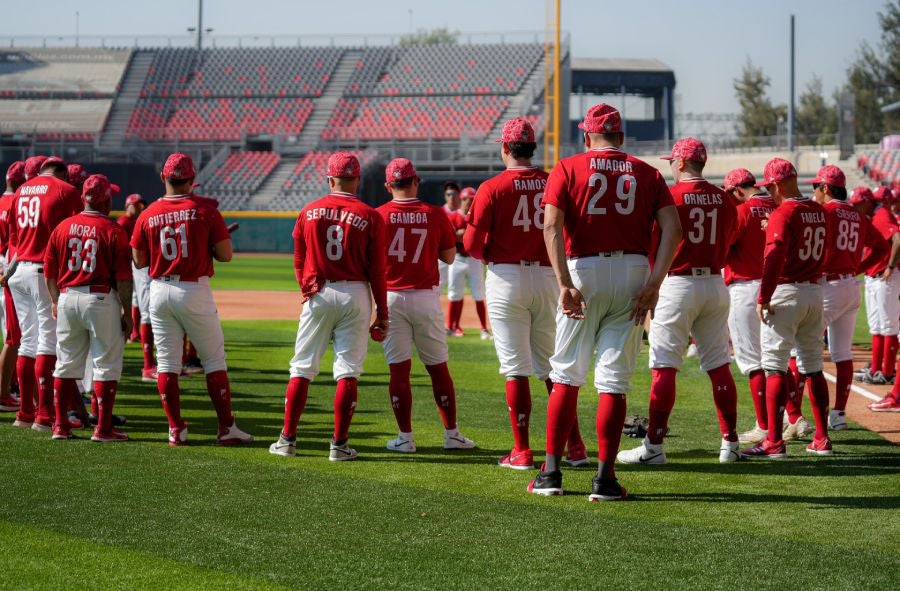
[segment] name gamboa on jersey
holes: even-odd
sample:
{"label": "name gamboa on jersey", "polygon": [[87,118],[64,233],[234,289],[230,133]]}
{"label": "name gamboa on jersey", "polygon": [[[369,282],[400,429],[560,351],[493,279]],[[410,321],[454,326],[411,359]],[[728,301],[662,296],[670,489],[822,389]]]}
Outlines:
{"label": "name gamboa on jersey", "polygon": [[220,212],[206,201],[189,195],[163,197],[149,206],[138,219],[131,243],[135,249],[149,251],[149,273],[152,278],[174,275],[186,282],[214,274],[212,253],[214,245],[230,237]]}
{"label": "name gamboa on jersey", "polygon": [[443,208],[424,203],[417,199],[401,201],[390,201],[377,209],[385,224],[385,239],[388,245],[387,252],[387,289],[393,291],[413,289],[430,289],[439,284],[438,256],[441,251],[453,248],[456,242],[456,235],[453,227]]}
{"label": "name gamboa on jersey", "polygon": [[657,210],[673,205],[672,196],[663,178],[657,169],[615,148],[600,148],[563,159],[554,168],[549,177],[542,202],[543,205],[552,205],[565,212],[564,241],[567,255],[573,257],[594,255],[599,252],[623,250],[630,253],[649,254],[651,246],[651,229]]}
{"label": "name gamboa on jersey", "polygon": [[51,234],[44,260],[46,277],[56,279],[60,288],[75,286],[106,286],[114,289],[116,280],[127,280],[131,278],[131,254],[126,233],[121,227],[101,213],[95,212],[84,212],[63,221]]}

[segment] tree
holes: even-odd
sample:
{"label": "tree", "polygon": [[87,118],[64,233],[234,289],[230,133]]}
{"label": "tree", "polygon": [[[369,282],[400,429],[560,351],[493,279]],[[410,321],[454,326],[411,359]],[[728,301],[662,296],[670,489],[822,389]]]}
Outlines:
{"label": "tree", "polygon": [[761,68],[755,68],[749,58],[743,69],[741,78],[733,80],[733,87],[741,108],[737,129],[742,145],[747,146],[757,146],[761,137],[778,135],[779,130],[779,121],[785,121],[787,108],[783,105],[774,106],[767,95],[767,90],[771,83],[770,78],[764,74]]}
{"label": "tree", "polygon": [[864,41],[860,46],[856,60],[848,70],[846,87],[855,95],[857,140],[863,143],[877,142],[884,133],[900,129],[900,109],[886,114],[881,112],[881,107],[900,100],[900,0],[889,0],[878,16],[882,32],[879,46],[873,47]]}
{"label": "tree", "polygon": [[457,43],[460,31],[451,31],[445,27],[441,27],[429,31],[425,29],[418,29],[416,33],[402,37],[399,41],[400,46],[423,45],[452,44]]}
{"label": "tree", "polygon": [[827,104],[824,96],[822,80],[819,76],[814,76],[807,85],[804,91],[799,98],[799,103],[795,115],[795,131],[798,144],[833,144],[835,140],[835,134],[837,130],[837,120],[838,114],[836,104]]}

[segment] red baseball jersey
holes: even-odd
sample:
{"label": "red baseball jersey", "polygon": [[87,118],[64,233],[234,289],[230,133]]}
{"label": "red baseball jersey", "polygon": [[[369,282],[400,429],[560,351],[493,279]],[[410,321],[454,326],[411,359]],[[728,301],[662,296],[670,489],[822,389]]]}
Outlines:
{"label": "red baseball jersey", "polygon": [[612,147],[591,150],[560,160],[549,176],[541,205],[552,205],[565,212],[564,239],[566,254],[573,257],[594,255],[600,252],[623,250],[629,253],[649,254],[651,247],[651,230],[657,210],[673,204],[671,193],[658,169],[617,149]]}
{"label": "red baseball jersey", "polygon": [[683,231],[683,237],[676,250],[675,257],[670,268],[670,274],[690,274],[692,268],[709,268],[712,273],[718,274],[724,266],[736,225],[737,210],[731,198],[720,189],[702,178],[691,178],[675,184],[670,191],[678,213]]}
{"label": "red baseball jersey", "polygon": [[517,264],[522,261],[538,261],[549,266],[549,259],[543,237],[543,207],[541,203],[549,174],[535,167],[513,167],[480,184],[466,222],[482,232],[486,233],[484,255],[487,262]]}
{"label": "red baseball jersey", "polygon": [[39,263],[43,261],[44,253],[51,233],[61,221],[80,212],[83,207],[77,190],[68,183],[48,174],[42,174],[22,184],[16,192],[8,210],[9,228],[9,243],[14,249],[19,260]]}
{"label": "red baseball jersey", "polygon": [[863,256],[864,247],[875,254],[876,259],[880,260],[889,255],[887,243],[868,218],[844,201],[832,200],[824,205],[828,224],[828,236],[823,273],[831,275],[857,275]]}
{"label": "red baseball jersey", "polygon": [[116,223],[124,229],[126,233],[130,240],[133,235],[137,220],[137,217],[132,217],[127,215],[123,215],[119,217]]}
{"label": "red baseball jersey", "polygon": [[0,198],[0,255],[6,254],[8,249],[9,232],[10,210],[12,203],[15,198],[15,193],[9,192],[5,192]]}
{"label": "red baseball jersey", "polygon": [[131,280],[131,251],[125,230],[100,212],[86,211],[65,220],[57,226],[51,235],[44,259],[44,272],[46,277],[56,280],[60,288],[76,286],[106,286],[114,288],[116,281]]}
{"label": "red baseball jersey", "polygon": [[443,208],[425,203],[417,199],[401,200],[392,200],[377,209],[385,224],[385,238],[388,245],[386,264],[387,289],[393,291],[416,289],[430,289],[439,284],[438,255],[442,251],[454,248],[457,239],[454,228]]}
{"label": "red baseball jersey", "polygon": [[766,241],[766,229],[771,212],[775,210],[777,206],[774,200],[766,193],[752,196],[744,202],[737,206],[737,218],[733,241],[726,260],[725,281],[729,284],[736,280],[756,280],[762,278],[763,257]]}
{"label": "red baseball jersey", "polygon": [[462,238],[455,232],[460,230],[464,231],[467,225],[466,220],[466,216],[463,215],[462,211],[458,209],[447,215],[454,229],[454,234],[456,242],[457,256],[467,257],[470,256],[464,247]]}
{"label": "red baseball jersey", "polygon": [[333,192],[306,205],[300,212],[293,233],[295,248],[295,270],[306,301],[320,290],[326,281],[368,281],[377,307],[382,312],[386,312],[386,258],[385,237],[382,217],[376,210],[349,193]]}
{"label": "red baseball jersey", "polygon": [[[888,208],[881,206],[874,213],[871,219],[872,225],[889,244],[892,240],[894,234],[900,231],[895,217]],[[890,252],[887,252],[882,258],[874,261],[861,271],[868,276],[873,277],[881,274],[886,268],[889,262]],[[865,252],[865,258],[868,258],[868,252]]]}
{"label": "red baseball jersey", "polygon": [[817,282],[821,276],[825,257],[825,245],[827,241],[827,224],[824,208],[810,198],[802,196],[786,200],[770,214],[766,232],[766,244],[763,265],[763,275],[758,303],[768,303],[776,287],[780,284],[800,282]]}
{"label": "red baseball jersey", "polygon": [[215,244],[230,238],[223,218],[217,209],[204,200],[196,200],[190,195],[165,196],[152,203],[138,218],[131,240],[131,246],[137,250],[147,251],[149,258],[149,274],[152,279],[172,275],[179,276],[181,281],[196,281],[199,277],[213,276],[213,248]]}

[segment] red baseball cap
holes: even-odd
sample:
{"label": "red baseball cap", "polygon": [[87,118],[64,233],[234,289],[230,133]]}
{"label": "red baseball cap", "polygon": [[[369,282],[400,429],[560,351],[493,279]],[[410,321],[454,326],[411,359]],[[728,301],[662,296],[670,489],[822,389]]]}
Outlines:
{"label": "red baseball cap", "polygon": [[877,200],[874,194],[868,187],[863,186],[859,186],[854,188],[848,201],[852,205],[861,203],[867,200],[875,202]]}
{"label": "red baseball cap", "polygon": [[740,186],[752,183],[752,184],[756,184],[756,177],[748,170],[744,168],[738,168],[728,172],[725,177],[723,186],[724,190],[728,191]]}
{"label": "red baseball cap", "polygon": [[26,158],[24,165],[24,171],[25,179],[28,180],[38,175],[44,163],[48,157],[41,155]]}
{"label": "red baseball cap", "polygon": [[105,176],[101,174],[95,174],[88,177],[83,184],[82,193],[82,197],[85,202],[91,204],[96,204],[103,203],[111,199],[114,193],[113,187]]}
{"label": "red baseball cap", "polygon": [[687,160],[705,163],[707,159],[707,154],[705,146],[701,141],[691,137],[685,137],[675,142],[670,155],[662,157],[663,160]]}
{"label": "red baseball cap", "polygon": [[784,159],[775,157],[766,163],[764,170],[764,180],[754,186],[759,187],[766,187],[789,178],[797,176],[797,172],[792,163]]}
{"label": "red baseball cap", "polygon": [[892,202],[894,197],[893,193],[889,187],[885,185],[880,185],[872,192],[875,200],[888,202]]}
{"label": "red baseball cap", "polygon": [[167,159],[163,168],[163,177],[169,180],[183,181],[195,178],[196,175],[193,161],[188,155],[181,153],[173,153]]}
{"label": "red baseball cap", "polygon": [[22,184],[25,180],[25,163],[21,161],[14,161],[9,167],[6,174],[6,182],[14,184]]}
{"label": "red baseball cap", "polygon": [[808,184],[812,184],[816,183],[845,188],[846,186],[846,179],[845,175],[841,169],[834,165],[825,165],[819,169],[815,178],[805,182]]}
{"label": "red baseball cap", "polygon": [[355,155],[349,152],[336,152],[329,157],[327,165],[327,170],[326,175],[330,177],[349,178],[358,178],[361,174],[359,161]]}
{"label": "red baseball cap", "polygon": [[76,163],[68,165],[67,169],[69,182],[72,184],[82,184],[89,176],[83,166]]}
{"label": "red baseball cap", "polygon": [[396,158],[387,165],[385,172],[386,178],[386,183],[395,182],[418,176],[417,173],[412,162],[405,158]]}
{"label": "red baseball cap", "polygon": [[460,195],[460,199],[473,199],[476,193],[476,188],[469,186],[471,187],[466,187],[461,190]]}
{"label": "red baseball cap", "polygon": [[41,165],[41,170],[46,167],[53,165],[59,165],[66,166],[65,162],[60,157],[52,156],[45,160]]}
{"label": "red baseball cap", "polygon": [[146,206],[146,202],[140,194],[135,193],[128,196],[125,201],[125,207],[127,207],[138,203],[142,203]]}
{"label": "red baseball cap", "polygon": [[590,133],[622,133],[622,122],[620,112],[613,107],[607,104],[601,103],[590,108],[587,112],[583,120],[577,127]]}
{"label": "red baseball cap", "polygon": [[504,124],[502,130],[501,137],[495,140],[496,143],[508,143],[512,142],[531,143],[535,142],[535,134],[533,126],[524,118],[519,117],[507,120]]}

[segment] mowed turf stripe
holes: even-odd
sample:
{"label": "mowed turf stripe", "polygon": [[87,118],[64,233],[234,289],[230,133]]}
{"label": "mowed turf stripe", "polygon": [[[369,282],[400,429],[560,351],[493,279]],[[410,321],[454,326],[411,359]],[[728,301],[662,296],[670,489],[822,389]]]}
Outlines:
{"label": "mowed turf stripe", "polygon": [[[264,588],[275,590],[288,588],[269,581],[254,579],[212,568],[199,567],[159,557],[151,553],[122,549],[119,544],[101,544],[78,536],[59,533],[50,529],[0,520],[0,553],[4,558],[0,588],[5,589],[155,589],[168,588],[206,590],[214,588],[248,590]],[[108,526],[87,518],[98,529]]]}

